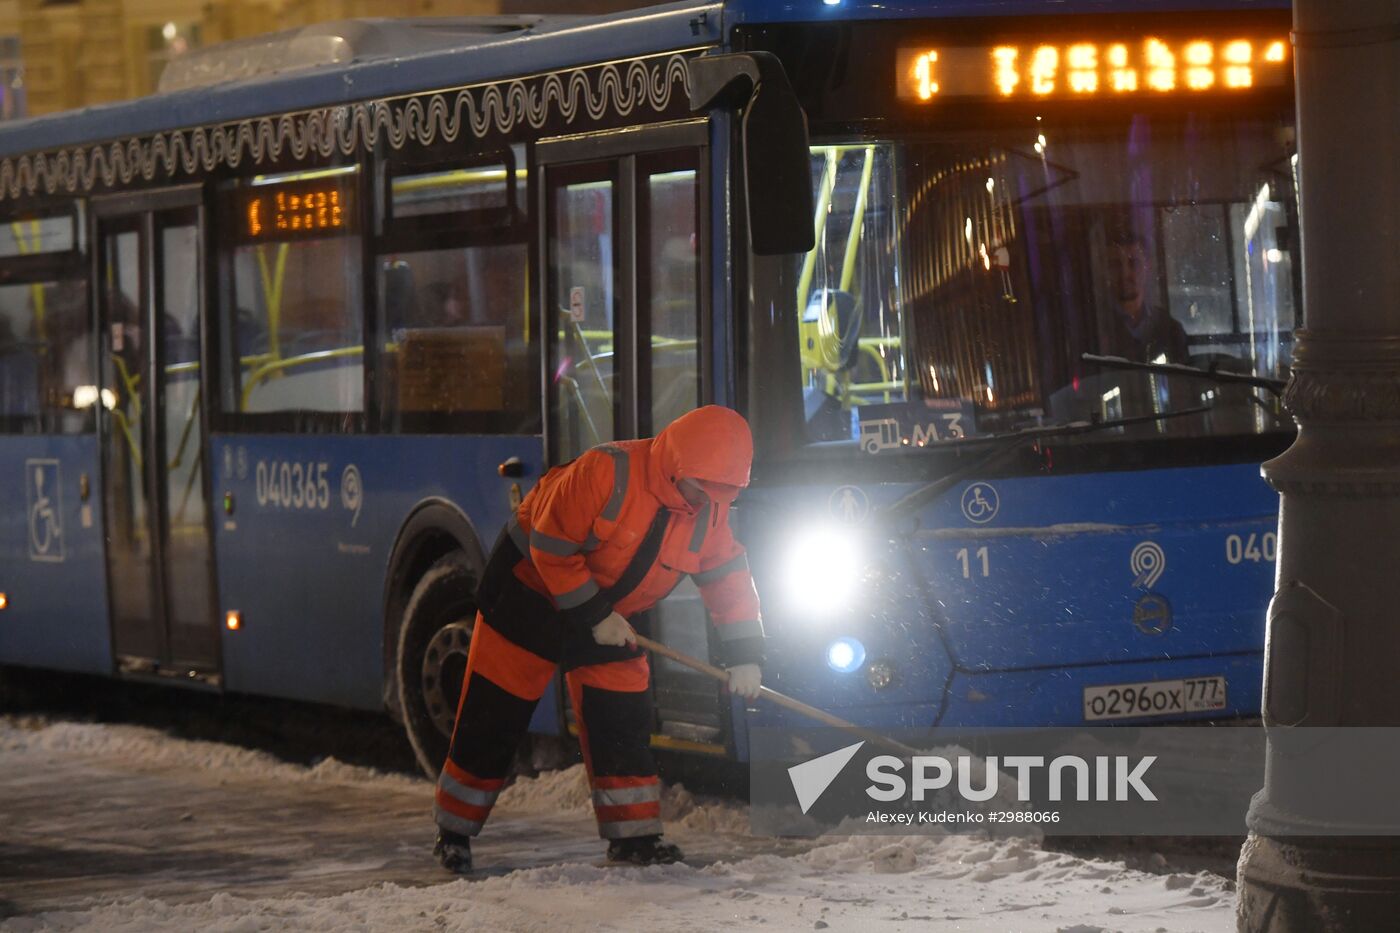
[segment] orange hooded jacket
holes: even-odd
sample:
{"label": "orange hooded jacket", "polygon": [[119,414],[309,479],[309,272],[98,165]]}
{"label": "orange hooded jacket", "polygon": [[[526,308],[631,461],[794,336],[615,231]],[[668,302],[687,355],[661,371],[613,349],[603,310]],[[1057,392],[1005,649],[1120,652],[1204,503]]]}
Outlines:
{"label": "orange hooded jacket", "polygon": [[[515,576],[532,589],[549,597],[567,624],[591,628],[614,610],[626,618],[650,608],[672,591],[684,573],[693,576],[719,636],[723,664],[756,663],[761,659],[763,634],[758,601],[744,550],[728,528],[728,509],[741,488],[748,484],[753,447],[748,423],[732,409],[708,405],[682,416],[652,439],[620,441],[593,448],[569,464],[550,470],[527,496],[507,530],[526,559],[515,566]],[[638,583],[614,602],[609,591],[639,555],[654,550],[655,556]],[[698,509],[687,502],[676,484],[685,477],[699,482],[711,500]],[[665,530],[658,549],[654,538]]]}

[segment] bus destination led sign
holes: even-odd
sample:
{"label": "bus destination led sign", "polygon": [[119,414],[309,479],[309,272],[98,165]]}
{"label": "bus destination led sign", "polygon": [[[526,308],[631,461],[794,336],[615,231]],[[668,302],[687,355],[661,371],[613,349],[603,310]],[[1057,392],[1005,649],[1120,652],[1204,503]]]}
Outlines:
{"label": "bus destination led sign", "polygon": [[350,208],[350,192],[346,186],[334,181],[323,181],[313,184],[282,185],[275,188],[254,188],[243,192],[241,210],[244,237],[249,240],[273,240],[330,235],[353,231],[353,215]]}
{"label": "bus destination led sign", "polygon": [[1220,40],[1201,38],[1173,40],[1148,36],[1132,40],[1098,42],[1092,41],[900,48],[896,56],[897,97],[914,102],[932,102],[940,99],[975,97],[1015,100],[1135,97],[1232,93],[1259,87],[1283,87],[1291,77],[1287,39],[1232,38]]}

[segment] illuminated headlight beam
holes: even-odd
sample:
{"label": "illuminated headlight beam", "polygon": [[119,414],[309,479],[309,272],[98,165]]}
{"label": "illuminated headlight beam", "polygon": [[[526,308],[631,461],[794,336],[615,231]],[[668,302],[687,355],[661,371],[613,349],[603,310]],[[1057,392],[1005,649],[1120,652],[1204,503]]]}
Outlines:
{"label": "illuminated headlight beam", "polygon": [[794,609],[811,615],[828,616],[848,608],[858,579],[861,550],[849,529],[821,526],[804,530],[794,535],[782,564],[782,581],[787,604]]}

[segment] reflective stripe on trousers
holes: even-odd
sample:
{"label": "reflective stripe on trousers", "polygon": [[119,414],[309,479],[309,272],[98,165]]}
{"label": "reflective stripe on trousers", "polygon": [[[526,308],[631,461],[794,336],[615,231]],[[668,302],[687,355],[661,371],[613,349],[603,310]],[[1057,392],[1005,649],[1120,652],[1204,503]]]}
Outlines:
{"label": "reflective stripe on trousers", "polygon": [[[556,672],[557,659],[546,658],[518,644],[525,637],[496,630],[478,613],[449,754],[436,788],[434,814],[440,828],[468,836],[479,834],[496,801],[538,701]],[[660,789],[649,744],[652,712],[647,659],[642,655],[627,660],[580,666],[567,672],[566,679],[577,716],[580,743],[589,772],[600,835],[608,839],[660,834]],[[537,624],[558,625],[552,613]]]}
{"label": "reflective stripe on trousers", "polygon": [[619,777],[597,776],[593,778],[593,800],[601,837],[612,839],[661,834],[662,829],[660,818],[660,785],[656,777]]}
{"label": "reflective stripe on trousers", "polygon": [[435,792],[434,817],[438,826],[461,835],[476,835],[480,831],[504,784],[504,779],[481,778],[463,770],[449,759],[440,774]]}
{"label": "reflective stripe on trousers", "polygon": [[611,839],[661,834],[660,789],[649,742],[652,718],[648,663],[644,657],[577,668],[567,675],[571,701],[577,715],[579,734],[590,779],[600,836]]}

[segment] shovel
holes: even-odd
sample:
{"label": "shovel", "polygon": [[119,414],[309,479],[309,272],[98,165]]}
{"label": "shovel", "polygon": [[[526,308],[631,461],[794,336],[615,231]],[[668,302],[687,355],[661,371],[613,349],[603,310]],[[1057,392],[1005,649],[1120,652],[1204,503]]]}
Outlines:
{"label": "shovel", "polygon": [[[920,752],[912,747],[861,727],[818,708],[809,705],[764,686],[760,690],[760,696],[771,702],[833,728],[838,729],[903,757],[916,757]],[[708,676],[727,685],[729,677],[725,670],[673,649],[666,645],[638,634],[635,643],[641,647],[693,670]]]}

